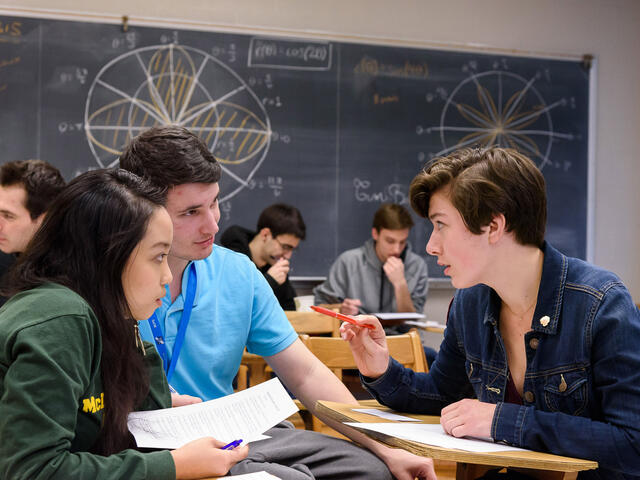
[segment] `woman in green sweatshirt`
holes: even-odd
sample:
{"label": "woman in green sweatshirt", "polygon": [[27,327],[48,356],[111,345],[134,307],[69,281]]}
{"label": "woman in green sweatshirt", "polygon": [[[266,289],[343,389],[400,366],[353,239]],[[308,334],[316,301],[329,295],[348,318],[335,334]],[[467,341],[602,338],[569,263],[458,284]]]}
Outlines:
{"label": "woman in green sweatshirt", "polygon": [[136,321],[148,318],[160,304],[171,277],[167,259],[172,239],[172,222],[162,203],[162,194],[137,176],[122,170],[98,170],[81,175],[70,183],[50,209],[41,227],[8,277],[9,293],[14,295],[0,310],[0,479],[176,479],[224,475],[230,467],[247,455],[248,449],[220,450],[221,443],[211,438],[197,440],[173,451],[139,452],[127,427],[127,417],[130,411],[171,407],[171,400],[161,361],[154,348],[140,340]]}

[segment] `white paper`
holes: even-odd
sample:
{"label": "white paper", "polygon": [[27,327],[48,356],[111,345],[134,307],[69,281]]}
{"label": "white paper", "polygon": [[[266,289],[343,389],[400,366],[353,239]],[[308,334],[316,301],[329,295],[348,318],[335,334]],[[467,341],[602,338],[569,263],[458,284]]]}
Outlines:
{"label": "white paper", "polygon": [[415,312],[380,312],[372,314],[381,320],[410,320],[423,319],[425,315],[420,313]]}
{"label": "white paper", "polygon": [[264,471],[256,472],[247,474],[237,475],[229,475],[224,478],[234,478],[244,480],[274,480],[272,479],[280,480],[280,477],[277,477]]}
{"label": "white paper", "polygon": [[394,421],[404,421],[419,422],[420,420],[400,415],[388,412],[375,409],[370,409],[361,408],[357,409],[352,409],[353,411],[367,414]]}
{"label": "white paper", "polygon": [[447,326],[443,324],[441,324],[435,321],[429,320],[422,322],[410,320],[405,321],[405,325],[414,326],[424,329],[426,327],[432,327],[444,330]]}
{"label": "white paper", "polygon": [[488,453],[506,451],[527,451],[524,449],[477,439],[463,438],[457,438],[446,434],[440,424],[417,424],[395,423],[370,423],[350,422],[344,424],[351,426],[374,431],[406,440],[420,443],[428,445],[473,452]]}
{"label": "white paper", "polygon": [[314,304],[314,295],[305,295],[303,296],[298,296],[294,297],[294,302],[296,307],[296,311],[312,312],[313,310],[309,307]]}
{"label": "white paper", "polygon": [[130,413],[128,419],[128,428],[134,436],[139,447],[150,448],[177,448],[193,440],[207,436],[213,437],[225,443],[240,439],[245,443],[255,440],[264,432],[276,424],[298,411],[298,409],[278,379],[275,378],[251,388],[214,400],[181,407]]}
{"label": "white paper", "polygon": [[250,443],[256,442],[261,440],[265,440],[271,438],[270,436],[264,435],[255,435],[257,436],[253,436],[249,441],[243,441],[242,444],[243,445]]}

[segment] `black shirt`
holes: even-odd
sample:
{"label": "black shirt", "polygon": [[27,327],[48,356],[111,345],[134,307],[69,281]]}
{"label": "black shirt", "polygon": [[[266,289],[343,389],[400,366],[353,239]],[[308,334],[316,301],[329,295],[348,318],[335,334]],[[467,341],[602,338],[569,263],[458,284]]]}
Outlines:
{"label": "black shirt", "polygon": [[[16,256],[12,254],[7,254],[1,251],[0,252],[0,287],[4,287],[4,278],[6,273],[16,260]],[[0,307],[6,302],[7,298],[0,296]]]}
{"label": "black shirt", "polygon": [[[225,230],[220,239],[220,243],[222,246],[246,255],[253,261],[249,246],[250,241],[257,235],[257,232],[242,227],[237,225],[234,225]],[[268,264],[258,269],[264,276],[271,287],[283,310],[296,310],[295,305],[294,298],[296,294],[295,290],[291,284],[288,275],[282,284],[278,284],[276,280],[267,273],[271,265]]]}

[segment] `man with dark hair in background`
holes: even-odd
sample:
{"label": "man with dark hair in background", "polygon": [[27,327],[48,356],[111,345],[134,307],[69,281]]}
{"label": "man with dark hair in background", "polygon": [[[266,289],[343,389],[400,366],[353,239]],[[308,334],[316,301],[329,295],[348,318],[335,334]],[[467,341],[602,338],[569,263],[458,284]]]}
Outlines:
{"label": "man with dark hair in background", "polygon": [[[65,181],[58,169],[41,160],[25,160],[5,163],[0,168],[0,250],[4,254],[0,260],[0,279],[15,260],[15,255],[22,253],[41,224],[47,210],[55,198],[65,186]],[[0,297],[0,305],[4,303],[6,298]]]}
{"label": "man with dark hair in background", "polygon": [[259,269],[273,290],[283,310],[296,310],[294,299],[296,293],[289,279],[290,261],[292,254],[306,234],[306,227],[300,212],[296,207],[282,203],[272,205],[263,210],[258,219],[256,232],[234,224],[223,232],[220,242],[222,246],[247,255]]}

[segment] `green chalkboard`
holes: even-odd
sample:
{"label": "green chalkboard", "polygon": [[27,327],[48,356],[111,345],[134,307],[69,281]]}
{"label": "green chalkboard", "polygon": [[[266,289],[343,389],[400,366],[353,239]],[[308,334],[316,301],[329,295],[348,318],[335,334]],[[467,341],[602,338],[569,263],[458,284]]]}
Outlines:
{"label": "green chalkboard", "polygon": [[[57,165],[68,179],[88,169],[117,164],[118,153],[128,138],[157,123],[181,123],[199,134],[223,164],[221,229],[235,223],[252,227],[264,206],[281,201],[298,205],[307,223],[309,236],[295,256],[293,276],[324,276],[335,257],[343,250],[357,246],[369,237],[371,217],[381,202],[407,202],[408,183],[427,160],[462,145],[495,143],[520,149],[536,161],[548,181],[549,203],[548,239],[567,254],[584,258],[586,254],[589,72],[581,62],[291,38],[131,26],[125,33],[120,25],[32,18],[0,17],[0,145],[3,161],[37,157]],[[418,218],[410,239],[414,249],[423,253],[430,227]],[[430,258],[430,276],[443,276]]]}

